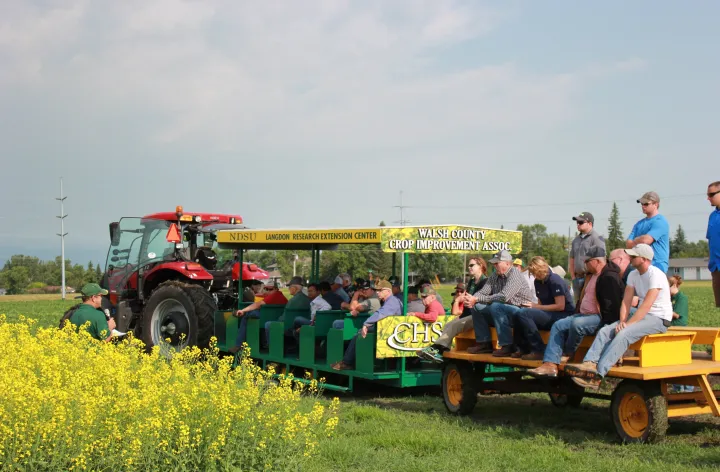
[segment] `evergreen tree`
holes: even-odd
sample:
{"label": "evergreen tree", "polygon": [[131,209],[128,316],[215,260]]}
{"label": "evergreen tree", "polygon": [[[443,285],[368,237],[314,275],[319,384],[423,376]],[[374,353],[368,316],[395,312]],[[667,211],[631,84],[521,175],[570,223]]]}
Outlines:
{"label": "evergreen tree", "polygon": [[680,255],[689,251],[689,245],[685,235],[684,231],[681,225],[678,225],[677,232],[676,230],[675,237],[671,240],[670,247],[670,258],[684,257]]}
{"label": "evergreen tree", "polygon": [[619,211],[615,202],[613,204],[609,220],[608,233],[606,240],[606,247],[608,254],[614,249],[623,248],[625,247],[625,240],[623,236],[622,228],[619,216]]}

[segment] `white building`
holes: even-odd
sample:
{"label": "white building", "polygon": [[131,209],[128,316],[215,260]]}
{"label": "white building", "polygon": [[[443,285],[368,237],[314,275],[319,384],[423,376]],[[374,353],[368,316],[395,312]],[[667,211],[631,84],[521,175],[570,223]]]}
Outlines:
{"label": "white building", "polygon": [[669,264],[668,275],[679,275],[684,280],[711,280],[711,274],[708,268],[708,258],[680,258],[676,259],[670,259]]}

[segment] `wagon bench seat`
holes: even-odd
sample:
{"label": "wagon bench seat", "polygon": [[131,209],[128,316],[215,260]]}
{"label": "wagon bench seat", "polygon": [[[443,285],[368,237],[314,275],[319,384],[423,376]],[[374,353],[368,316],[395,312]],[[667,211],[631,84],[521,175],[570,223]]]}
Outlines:
{"label": "wagon bench seat", "polygon": [[[625,358],[629,361],[637,361],[639,368],[676,367],[688,366],[693,365],[692,352],[692,345],[696,337],[696,332],[691,330],[676,331],[674,330],[661,334],[648,335],[630,346],[632,350],[636,351],[636,357]],[[474,356],[488,356],[492,359],[481,359],[485,362],[492,360],[496,363],[528,367],[536,367],[542,363],[538,361],[525,361],[521,359],[505,358],[497,358],[487,354],[473,355],[466,352],[467,348],[475,344],[474,331],[470,329],[455,337],[455,347],[452,351],[445,353],[445,357],[474,360]],[[584,351],[588,349],[594,340],[594,336],[585,336],[578,349]],[[540,331],[543,342],[548,343],[550,331]],[[497,347],[497,337],[495,328],[491,328],[492,343]],[[624,366],[620,368],[637,368],[633,366]],[[695,375],[693,374],[678,374],[682,375]],[[575,362],[579,361],[576,355]]]}

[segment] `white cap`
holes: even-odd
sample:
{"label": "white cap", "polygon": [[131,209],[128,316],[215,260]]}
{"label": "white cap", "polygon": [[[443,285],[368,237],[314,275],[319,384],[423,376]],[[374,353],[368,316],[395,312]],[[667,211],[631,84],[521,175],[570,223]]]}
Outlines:
{"label": "white cap", "polygon": [[343,279],[339,274],[334,280],[334,284],[342,285],[343,283]]}
{"label": "white cap", "polygon": [[558,275],[563,278],[565,277],[566,273],[566,271],[559,265],[556,266],[551,268],[552,272]]}
{"label": "white cap", "polygon": [[654,256],[654,252],[650,245],[644,244],[638,244],[631,249],[625,249],[626,253],[631,256],[640,257],[644,258],[648,260],[652,260]]}

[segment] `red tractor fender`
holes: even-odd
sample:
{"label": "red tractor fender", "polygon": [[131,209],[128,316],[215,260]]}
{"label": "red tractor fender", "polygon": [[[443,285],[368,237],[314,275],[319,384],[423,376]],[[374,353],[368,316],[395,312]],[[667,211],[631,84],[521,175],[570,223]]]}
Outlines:
{"label": "red tractor fender", "polygon": [[157,265],[143,275],[146,282],[152,281],[155,276],[160,272],[171,271],[175,272],[190,280],[204,281],[213,279],[213,277],[200,263],[178,261],[176,262],[168,262]]}
{"label": "red tractor fender", "polygon": [[[264,280],[269,278],[269,273],[264,270],[260,268],[254,263],[243,263],[243,269],[242,274],[243,280]],[[239,277],[239,262],[235,262],[232,268],[232,280],[237,281]]]}

